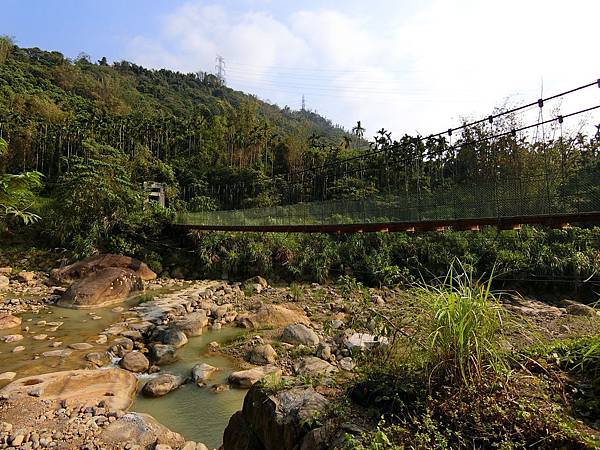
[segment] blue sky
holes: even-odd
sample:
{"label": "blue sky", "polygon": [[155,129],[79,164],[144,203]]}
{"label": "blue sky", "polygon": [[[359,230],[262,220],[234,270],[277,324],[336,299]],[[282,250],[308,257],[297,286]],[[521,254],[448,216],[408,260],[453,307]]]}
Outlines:
{"label": "blue sky", "polygon": [[[0,33],[13,36],[19,45],[60,51],[72,58],[85,51],[95,60],[105,55],[110,61],[124,59],[154,68],[164,67],[186,72],[199,70],[212,71],[217,53],[226,58],[227,84],[272,102],[298,109],[304,93],[308,107],[349,129],[359,119],[371,134],[383,126],[396,134],[419,132],[426,135],[457,124],[462,117],[479,117],[504,104],[516,105],[539,97],[542,88],[547,95],[600,78],[600,61],[597,54],[599,2],[595,0],[502,0],[411,0],[332,1],[250,0],[3,0]],[[548,105],[547,116],[559,106],[564,113],[600,102],[600,91],[587,91],[564,103]],[[591,115],[588,120],[598,124],[600,117]],[[579,127],[579,121],[567,125]]]}

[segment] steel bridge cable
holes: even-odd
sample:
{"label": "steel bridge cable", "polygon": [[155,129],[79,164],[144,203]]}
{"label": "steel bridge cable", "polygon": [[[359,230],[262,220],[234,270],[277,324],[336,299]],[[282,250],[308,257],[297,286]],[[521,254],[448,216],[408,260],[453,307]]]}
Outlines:
{"label": "steel bridge cable", "polygon": [[[488,136],[475,141],[467,141],[440,150],[424,153],[422,157],[427,157],[439,155],[449,151],[458,149],[468,145],[474,145],[496,138],[502,137],[513,134],[556,121],[563,119],[595,110],[600,108],[600,104],[592,107],[543,121],[491,136]],[[325,164],[315,167],[285,174],[275,174],[278,175],[286,175],[289,179],[293,176],[309,172],[316,172],[321,169],[369,157],[375,155],[387,152],[401,148],[400,144],[381,148],[377,150],[353,157]],[[421,138],[414,138],[418,142],[429,139],[440,137],[440,134]],[[490,116],[482,121],[475,122],[480,123],[489,120]],[[413,158],[405,158],[398,161],[406,161]],[[500,117],[500,115],[490,117],[495,118]]]}
{"label": "steel bridge cable", "polygon": [[[417,141],[423,141],[447,135],[451,136],[454,132],[472,127],[485,122],[492,118],[492,120],[539,105],[540,101],[545,102],[553,100],[593,86],[600,86],[600,78],[595,81],[548,97],[536,100],[536,101],[495,114],[489,115],[482,119],[468,123],[458,127],[450,128],[445,131],[430,135],[417,138]],[[294,172],[288,172],[287,175],[293,175],[305,172],[315,171],[321,168],[340,163],[344,163],[400,147],[397,145],[365,153],[365,154],[337,161],[319,166]],[[275,175],[286,175],[286,173],[273,174]],[[522,131],[522,129],[516,131]]]}
{"label": "steel bridge cable", "polygon": [[[520,132],[536,127],[557,121],[561,124],[564,119],[600,109],[600,105],[590,107],[567,114],[548,119],[542,122],[538,122],[515,129],[489,136],[473,141],[465,141],[443,149],[426,153],[421,156],[429,158],[456,150],[469,145],[475,145],[495,139],[510,135],[515,135]],[[366,154],[340,161],[319,166],[320,169],[326,168],[335,167],[347,162],[361,159],[378,154],[385,153],[400,147],[398,146],[391,146]],[[311,173],[315,178],[320,175],[323,176],[322,172],[308,169],[291,174],[295,176],[302,175],[300,179],[293,180],[289,173],[287,179],[288,185],[302,185],[305,183],[304,174]],[[254,189],[255,183],[249,184],[242,182],[226,185],[233,191],[239,192],[240,188],[250,187]],[[339,176],[345,176],[357,173],[362,173],[365,169],[360,167],[342,172]],[[397,162],[407,162],[417,159],[414,157],[407,157],[403,158],[398,158],[393,161]],[[485,119],[489,121],[491,116]]]}

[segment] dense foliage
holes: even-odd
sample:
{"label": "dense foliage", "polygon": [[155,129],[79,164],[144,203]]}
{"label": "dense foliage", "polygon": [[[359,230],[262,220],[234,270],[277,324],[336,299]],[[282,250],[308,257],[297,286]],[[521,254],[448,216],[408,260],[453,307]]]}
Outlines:
{"label": "dense foliage", "polygon": [[[216,77],[205,73],[183,74],[165,70],[152,71],[124,61],[108,65],[104,59],[94,64],[83,56],[72,62],[56,52],[19,48],[6,39],[0,39],[0,170],[5,193],[0,202],[21,213],[36,214],[42,218],[30,231],[32,240],[45,245],[66,247],[76,256],[109,250],[134,255],[148,260],[158,270],[173,271],[178,264],[188,276],[224,275],[235,277],[257,274],[319,281],[349,273],[371,285],[389,285],[421,278],[430,279],[443,275],[456,256],[478,276],[496,269],[498,277],[513,280],[535,277],[543,281],[554,278],[598,280],[598,229],[549,231],[527,228],[519,232],[446,233],[440,234],[303,235],[202,233],[182,238],[180,229],[170,233],[169,222],[176,211],[211,211],[219,208],[266,206],[312,199],[356,199],[386,196],[404,191],[417,194],[420,202],[431,201],[435,192],[448,192],[451,184],[461,198],[482,196],[482,192],[468,188],[473,181],[536,175],[542,166],[554,175],[539,180],[556,182],[551,188],[556,192],[572,184],[598,190],[599,142],[578,134],[531,142],[525,137],[509,133],[500,139],[484,140],[485,136],[517,126],[513,117],[474,129],[456,138],[465,145],[452,150],[445,138],[424,140],[408,136],[396,141],[382,128],[370,144],[373,150],[391,149],[303,176],[297,171],[341,160],[365,151],[364,129],[360,121],[350,134],[312,112],[284,110],[224,86]],[[158,181],[167,185],[168,208],[159,209],[144,200],[143,181]],[[31,188],[40,185],[40,174],[17,174],[36,170],[45,175],[41,198],[31,198]],[[536,181],[531,177],[522,189],[533,189]],[[577,207],[586,210],[582,197],[576,197]],[[13,235],[23,231],[14,224]],[[18,184],[21,193],[13,195]]]}
{"label": "dense foliage", "polygon": [[149,70],[125,61],[108,65],[104,59],[95,64],[83,56],[74,61],[67,60],[61,53],[16,47],[5,37],[0,42],[0,135],[11,144],[6,166],[10,172],[36,169],[45,175],[49,183],[55,183],[67,169],[64,157],[85,156],[86,150],[83,144],[87,139],[117,149],[132,160],[141,152],[154,156],[166,165],[177,177],[167,180],[178,185],[186,200],[196,195],[203,195],[208,184],[230,183],[235,179],[259,179],[261,175],[301,167],[309,148],[309,137],[319,136],[319,142],[327,142],[329,146],[341,145],[345,132],[318,115],[308,111],[294,111],[266,103],[221,84],[215,76],[203,72],[184,74],[167,70]]}
{"label": "dense foliage", "polygon": [[[193,234],[196,250],[199,276],[219,276],[226,273],[235,278],[259,274],[287,279],[302,279],[322,281],[342,275],[352,275],[368,285],[393,285],[423,279],[429,281],[444,276],[456,257],[460,259],[465,269],[477,277],[494,274],[496,286],[517,287],[543,290],[550,287],[564,289],[581,288],[592,294],[600,272],[599,246],[600,240],[600,229],[547,230],[529,227],[519,230],[500,232],[493,228],[475,232],[422,233],[415,235],[400,233],[378,233],[339,235],[266,233],[228,233],[202,232]],[[569,280],[587,280],[587,283],[570,284]]]}

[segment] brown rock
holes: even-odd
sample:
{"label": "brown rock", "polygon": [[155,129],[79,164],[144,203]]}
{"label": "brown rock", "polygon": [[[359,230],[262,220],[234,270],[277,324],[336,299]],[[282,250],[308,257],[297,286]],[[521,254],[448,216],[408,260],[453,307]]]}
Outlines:
{"label": "brown rock", "polygon": [[263,305],[256,314],[250,316],[249,320],[254,328],[275,328],[284,327],[291,324],[301,323],[302,324],[309,325],[310,321],[303,311],[295,305],[288,305],[286,306],[270,304],[268,305]]}
{"label": "brown rock", "polygon": [[246,370],[239,371],[231,373],[228,379],[230,384],[243,388],[248,388],[260,380],[268,375],[275,377],[281,376],[282,372],[278,367],[270,365],[259,367]]}
{"label": "brown rock", "polygon": [[92,273],[108,268],[119,268],[131,270],[142,280],[146,281],[155,279],[156,275],[146,264],[136,259],[124,256],[111,254],[100,255],[92,256],[60,269],[55,269],[51,271],[51,277],[58,282],[63,283],[71,283],[86,277]]}
{"label": "brown rock", "polygon": [[277,353],[269,343],[264,345],[258,345],[251,349],[247,356],[247,360],[251,363],[261,365],[271,364],[275,363],[277,357]]}
{"label": "brown rock", "polygon": [[147,371],[150,365],[149,360],[140,352],[135,351],[126,354],[121,360],[119,364],[123,368],[132,372],[138,373]]}
{"label": "brown rock", "polygon": [[144,386],[142,392],[144,395],[152,397],[158,397],[163,396],[176,389],[182,384],[184,380],[180,377],[170,374],[161,374],[147,382]]}
{"label": "brown rock", "polygon": [[115,268],[107,268],[94,272],[85,278],[75,282],[71,286],[58,302],[59,306],[82,309],[89,308],[95,308],[121,302],[125,299],[132,293],[143,289],[142,281],[136,273],[129,269]]}
{"label": "brown rock", "polygon": [[210,365],[206,363],[201,363],[195,365],[192,369],[192,378],[195,383],[199,385],[205,384],[210,377],[219,370],[218,368]]}
{"label": "brown rock", "polygon": [[575,301],[565,299],[561,301],[562,304],[566,309],[567,314],[579,316],[596,317],[598,312],[592,307]]}
{"label": "brown rock", "polygon": [[268,287],[268,283],[266,279],[260,276],[256,276],[246,280],[244,283],[245,284],[251,285],[256,284],[260,285],[263,289]]}
{"label": "brown rock", "polygon": [[183,332],[188,337],[190,337],[202,335],[203,329],[208,323],[208,319],[205,312],[195,312],[188,315],[181,319],[174,321],[173,327]]}
{"label": "brown rock", "polygon": [[27,271],[20,271],[16,276],[17,281],[24,283],[30,283],[34,281],[35,277],[35,273]]}
{"label": "brown rock", "polygon": [[174,448],[179,448],[184,445],[185,439],[180,435],[170,430],[151,416],[146,414],[138,413],[129,413],[107,426],[100,435],[100,439],[109,445],[113,445],[117,448],[124,448],[129,444],[141,447],[143,449],[153,449],[158,445],[168,445]]}
{"label": "brown rock", "polygon": [[15,399],[27,397],[32,388],[36,389],[40,399],[59,402],[63,400],[67,402],[71,400],[87,406],[96,406],[100,401],[104,401],[111,409],[122,410],[127,409],[132,403],[137,387],[137,381],[136,376],[122,369],[111,369],[85,370],[76,370],[52,373],[27,377],[15,381],[0,390],[0,397]]}
{"label": "brown rock", "polygon": [[14,316],[11,314],[0,314],[0,330],[12,328],[17,327],[21,324],[21,318]]}

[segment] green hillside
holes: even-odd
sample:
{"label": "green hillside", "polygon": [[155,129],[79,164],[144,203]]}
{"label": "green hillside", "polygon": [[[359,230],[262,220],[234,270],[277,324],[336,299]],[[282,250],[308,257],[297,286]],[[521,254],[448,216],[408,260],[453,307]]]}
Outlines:
{"label": "green hillside", "polygon": [[111,146],[133,159],[141,153],[167,164],[160,170],[145,174],[159,181],[166,181],[187,199],[204,194],[203,189],[209,184],[229,183],[239,178],[252,183],[265,176],[300,168],[315,161],[309,150],[311,145],[332,149],[345,149],[343,137],[347,133],[321,116],[308,111],[294,111],[264,102],[251,95],[230,88],[222,84],[216,76],[203,72],[185,74],[168,70],[150,70],[125,61],[108,65],[105,58],[93,64],[84,56],[70,61],[60,53],[31,48],[20,48],[4,37],[0,42],[0,135],[9,143],[9,152],[0,169],[10,172],[36,170],[44,174],[50,187],[65,170],[66,157],[85,155],[85,140]]}

